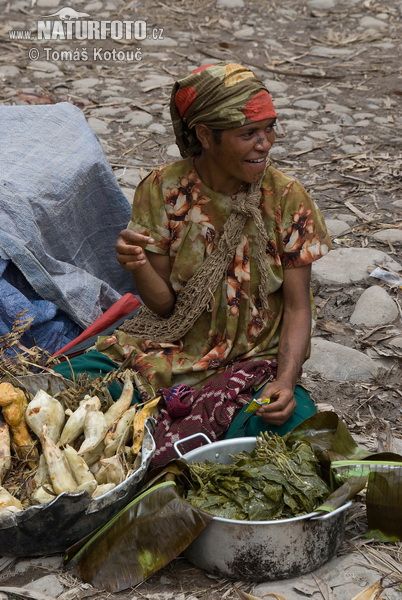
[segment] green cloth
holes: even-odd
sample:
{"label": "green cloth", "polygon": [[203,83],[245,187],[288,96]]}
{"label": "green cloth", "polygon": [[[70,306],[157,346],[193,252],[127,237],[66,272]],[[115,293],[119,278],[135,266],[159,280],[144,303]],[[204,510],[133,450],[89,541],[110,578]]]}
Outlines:
{"label": "green cloth", "polygon": [[[74,357],[70,361],[65,361],[55,366],[53,370],[67,379],[73,380],[75,376],[85,373],[92,379],[102,376],[117,369],[119,365],[103,354],[95,350],[92,350],[84,354]],[[120,396],[122,388],[121,384],[116,381],[110,384],[109,391],[114,401]]]}
{"label": "green cloth", "polygon": [[[225,436],[226,439],[237,437],[256,436],[263,431],[270,431],[280,435],[284,435],[293,429],[302,422],[316,413],[317,411],[315,406],[307,391],[301,385],[296,385],[294,394],[296,402],[296,408],[291,418],[282,426],[267,425],[261,418],[255,415],[244,413],[246,406],[238,413],[232,422]],[[88,352],[64,362],[54,367],[54,371],[60,374],[67,379],[72,379],[80,373],[87,373],[92,379],[108,373],[116,369],[119,365],[103,354],[95,350],[92,350]],[[119,383],[115,381],[109,387],[109,391],[114,401],[120,396],[122,387]],[[261,391],[259,391],[253,396],[256,398],[260,395]],[[136,394],[135,400],[139,400]]]}
{"label": "green cloth", "polygon": [[[250,436],[254,437],[265,431],[275,433],[282,436],[289,432],[305,420],[317,413],[316,407],[307,390],[300,385],[296,385],[294,392],[294,396],[296,403],[296,409],[288,421],[280,426],[270,425],[265,423],[262,418],[256,415],[245,413],[246,406],[235,416],[225,436],[225,439]],[[259,392],[253,396],[256,398],[259,396]]]}

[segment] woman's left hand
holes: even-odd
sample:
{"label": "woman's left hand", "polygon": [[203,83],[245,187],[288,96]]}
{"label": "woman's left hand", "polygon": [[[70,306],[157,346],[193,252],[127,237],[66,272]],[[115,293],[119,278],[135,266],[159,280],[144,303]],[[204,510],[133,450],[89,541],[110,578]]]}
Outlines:
{"label": "woman's left hand", "polygon": [[269,397],[272,401],[268,404],[263,406],[256,411],[257,415],[263,418],[266,423],[279,426],[284,424],[291,416],[295,410],[296,404],[294,397],[294,389],[292,385],[287,382],[277,379],[264,387],[260,396],[261,398],[265,398]]}

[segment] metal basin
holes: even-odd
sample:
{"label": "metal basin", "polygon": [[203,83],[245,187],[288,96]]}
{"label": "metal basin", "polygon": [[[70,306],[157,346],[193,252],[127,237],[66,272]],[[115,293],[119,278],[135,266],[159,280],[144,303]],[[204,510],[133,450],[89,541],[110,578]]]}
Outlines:
{"label": "metal basin", "polygon": [[[241,521],[215,517],[202,533],[185,552],[186,558],[196,566],[216,575],[237,579],[250,580],[255,582],[290,578],[299,576],[315,570],[335,555],[343,539],[346,510],[351,506],[350,501],[334,511],[324,515],[312,513],[292,518],[267,521]],[[202,434],[197,433],[208,440],[208,444],[182,455],[178,448],[185,440],[175,443],[177,454],[189,463],[207,461],[227,464],[231,462],[230,456],[241,451],[252,451],[256,444],[256,437],[239,438],[212,443]]]}

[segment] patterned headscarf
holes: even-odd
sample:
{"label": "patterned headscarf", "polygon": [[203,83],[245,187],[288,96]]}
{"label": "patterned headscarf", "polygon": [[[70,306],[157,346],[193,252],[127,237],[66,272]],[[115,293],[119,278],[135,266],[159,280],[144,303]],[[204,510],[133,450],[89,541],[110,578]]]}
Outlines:
{"label": "patterned headscarf", "polygon": [[254,122],[277,116],[268,90],[252,71],[237,63],[218,63],[211,65],[204,65],[195,70],[188,76],[177,81],[173,87],[170,105],[171,116],[177,144],[183,157],[192,156],[200,152],[201,146],[195,134],[194,127],[197,123],[203,123],[214,129],[226,129],[238,127]]}

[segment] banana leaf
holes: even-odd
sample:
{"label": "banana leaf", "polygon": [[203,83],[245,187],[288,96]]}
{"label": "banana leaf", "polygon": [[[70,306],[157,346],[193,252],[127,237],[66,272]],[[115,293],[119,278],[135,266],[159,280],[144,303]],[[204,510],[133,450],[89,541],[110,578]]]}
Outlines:
{"label": "banana leaf", "polygon": [[330,464],[331,461],[345,459],[363,459],[369,454],[367,450],[358,446],[351,435],[345,424],[336,413],[329,411],[325,411],[314,415],[302,423],[288,434],[289,441],[298,440],[302,440],[310,443],[317,457],[322,464]]}
{"label": "banana leaf", "polygon": [[[400,464],[402,460],[402,456],[391,452],[375,453],[369,453],[366,449],[359,447],[353,439],[345,424],[334,412],[326,411],[315,415],[305,421],[288,434],[288,439],[308,441],[311,445],[321,465],[323,476],[333,491],[317,511],[330,512],[339,507],[373,482],[381,482],[382,489],[381,498],[382,505],[386,513],[389,507],[390,513],[398,512],[397,505],[397,499],[399,494],[399,511],[401,514],[402,496],[400,485],[395,478],[387,477],[387,484],[378,478],[377,467],[374,467],[376,474],[370,465],[383,463],[383,468],[387,469],[391,463]],[[379,512],[377,508],[371,509],[373,527],[384,532],[378,516]],[[398,519],[396,514],[393,518],[393,525],[387,530],[393,535],[398,535]],[[372,504],[374,508],[380,504],[380,493],[376,485]]]}
{"label": "banana leaf", "polygon": [[112,592],[117,592],[139,584],[179,555],[200,534],[210,521],[211,517],[193,508],[179,496],[174,482],[167,481],[154,486],[139,495],[88,540],[69,561],[69,565],[77,576],[96,587]]}
{"label": "banana leaf", "polygon": [[374,470],[369,473],[368,478],[366,501],[368,525],[370,532],[375,533],[375,537],[380,537],[384,541],[402,541],[402,463],[397,467],[384,467],[380,470]]}

